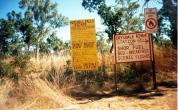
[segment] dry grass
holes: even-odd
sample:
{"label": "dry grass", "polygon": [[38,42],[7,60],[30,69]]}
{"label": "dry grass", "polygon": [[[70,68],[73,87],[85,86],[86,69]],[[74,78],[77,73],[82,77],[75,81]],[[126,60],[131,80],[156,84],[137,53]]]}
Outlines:
{"label": "dry grass", "polygon": [[163,71],[166,72],[175,72],[177,69],[177,50],[173,48],[169,47],[165,48],[167,47],[159,47],[155,45],[154,48],[155,46],[155,56],[156,68],[157,72]]}
{"label": "dry grass", "polygon": [[36,61],[35,58],[32,58],[31,61],[33,65],[32,66],[33,69],[37,71],[36,72],[43,74],[44,73],[47,71],[49,71],[52,67],[58,70],[64,67],[65,65],[66,67],[66,61],[69,60],[70,60],[70,56],[69,55],[65,56],[59,55],[47,55],[40,57],[39,61]]}
{"label": "dry grass", "polygon": [[[27,69],[23,71],[23,76],[20,77],[19,81],[14,83],[13,81],[5,79],[5,83],[0,82],[0,104],[1,108],[6,109],[11,109],[15,108],[22,109],[40,109],[53,108],[53,109],[67,106],[75,103],[75,100],[67,96],[71,94],[70,90],[75,89],[75,85],[77,88],[79,83],[77,83],[72,74],[66,74],[66,69],[70,69],[71,65],[67,64],[67,61],[71,61],[71,57],[68,53],[68,55],[48,55],[42,56],[38,62],[36,62],[35,57],[31,59]],[[156,65],[157,77],[159,81],[164,81],[168,79],[173,79],[172,74],[176,74],[176,63],[177,59],[176,58],[177,54],[175,49],[169,48],[162,48],[155,45],[155,53]],[[97,87],[94,81],[93,84],[90,88],[84,90],[91,90],[98,93],[98,90],[103,90],[106,88],[109,90],[111,90],[113,85],[113,79],[108,78],[113,77],[113,54],[109,53],[105,53],[102,57],[99,53],[98,56],[98,61],[100,66],[103,64],[105,67],[105,73],[107,78],[110,79],[104,81],[105,85],[102,89]],[[149,74],[151,71],[150,62],[144,62],[140,63],[136,63],[137,68],[144,68]],[[9,63],[13,60],[13,58],[9,58],[4,60],[4,62]],[[120,68],[125,68],[128,64],[119,64]],[[27,74],[27,70],[28,72],[30,74]],[[80,89],[83,90],[85,89]]]}

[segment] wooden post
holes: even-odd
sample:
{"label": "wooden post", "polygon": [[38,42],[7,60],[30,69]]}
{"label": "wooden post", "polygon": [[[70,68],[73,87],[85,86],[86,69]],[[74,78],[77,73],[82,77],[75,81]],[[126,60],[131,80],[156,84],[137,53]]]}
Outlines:
{"label": "wooden post", "polygon": [[157,89],[156,78],[155,65],[155,61],[154,50],[153,37],[151,33],[151,37],[152,49],[152,65],[153,79],[153,89]]}
{"label": "wooden post", "polygon": [[116,74],[117,70],[116,67],[117,69],[116,64],[114,64],[114,75],[115,85],[115,89],[117,93],[117,72]]}
{"label": "wooden post", "polygon": [[77,72],[73,71],[73,80],[75,84],[77,80],[76,77],[76,73]]}
{"label": "wooden post", "polygon": [[113,41],[114,55],[114,75],[115,85],[115,89],[117,93],[117,68],[116,55],[116,47],[115,34],[113,36]]}

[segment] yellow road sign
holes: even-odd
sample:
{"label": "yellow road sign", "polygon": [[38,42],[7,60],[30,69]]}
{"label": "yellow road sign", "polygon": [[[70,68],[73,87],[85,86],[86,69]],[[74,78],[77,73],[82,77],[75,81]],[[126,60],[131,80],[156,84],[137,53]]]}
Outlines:
{"label": "yellow road sign", "polygon": [[71,40],[71,46],[72,62],[72,66],[74,71],[79,70],[96,70],[98,67],[97,55],[96,46],[96,37],[95,24],[95,20],[93,19],[87,19],[85,20],[74,20],[70,21]]}

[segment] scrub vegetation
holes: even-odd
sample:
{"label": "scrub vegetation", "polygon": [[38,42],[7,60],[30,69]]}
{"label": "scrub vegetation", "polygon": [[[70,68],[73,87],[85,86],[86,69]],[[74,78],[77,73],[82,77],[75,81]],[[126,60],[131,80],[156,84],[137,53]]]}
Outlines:
{"label": "scrub vegetation", "polygon": [[[175,31],[175,22],[177,25],[177,20],[173,18],[177,11],[169,11],[177,7],[176,0],[161,0],[163,5],[161,9],[158,12],[158,21],[159,29],[157,33],[153,34],[153,38],[157,84],[158,88],[157,90],[153,90],[152,68],[151,61],[124,63],[117,64],[116,79],[115,79],[114,66],[114,55],[112,51],[112,35],[118,33],[143,32],[144,16],[136,12],[141,7],[136,0],[116,0],[114,6],[108,6],[105,2],[105,0],[83,0],[81,5],[87,10],[91,12],[97,12],[106,28],[103,32],[97,32],[96,35],[97,54],[99,66],[97,70],[89,71],[72,71],[72,59],[70,47],[70,41],[62,41],[57,35],[56,30],[69,24],[69,19],[61,14],[57,9],[57,4],[49,0],[19,0],[19,7],[23,13],[19,13],[13,10],[7,14],[7,19],[0,18],[0,109],[4,110],[8,109],[17,110],[15,109],[34,110],[46,109],[79,110],[85,110],[96,109],[107,110],[111,109],[116,110],[120,107],[121,110],[145,110],[149,109],[164,110],[176,110],[176,103],[177,81],[177,28]],[[115,89],[115,80],[117,80],[117,92]],[[146,4],[152,0],[145,0]],[[170,25],[164,23],[169,21]]]}

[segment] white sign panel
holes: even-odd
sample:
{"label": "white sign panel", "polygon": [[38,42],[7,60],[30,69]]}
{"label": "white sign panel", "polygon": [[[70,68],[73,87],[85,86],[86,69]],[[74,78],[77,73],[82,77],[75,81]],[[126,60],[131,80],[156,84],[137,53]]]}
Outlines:
{"label": "white sign panel", "polygon": [[134,33],[124,34],[116,34],[114,37],[115,46],[116,58],[116,63],[127,62],[139,61],[143,61],[152,60],[151,47],[151,41],[150,34],[142,32],[138,33]]}
{"label": "white sign panel", "polygon": [[146,8],[144,9],[145,23],[145,29],[147,33],[152,33],[157,32],[158,28],[157,15],[156,8]]}

